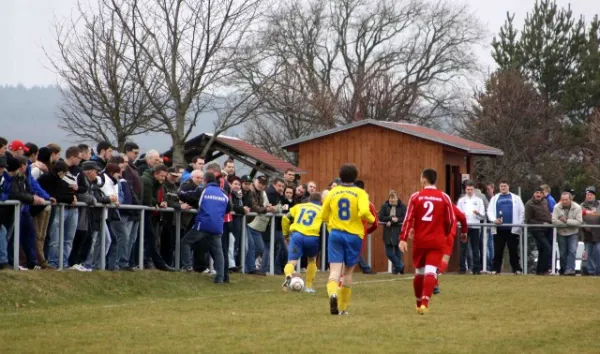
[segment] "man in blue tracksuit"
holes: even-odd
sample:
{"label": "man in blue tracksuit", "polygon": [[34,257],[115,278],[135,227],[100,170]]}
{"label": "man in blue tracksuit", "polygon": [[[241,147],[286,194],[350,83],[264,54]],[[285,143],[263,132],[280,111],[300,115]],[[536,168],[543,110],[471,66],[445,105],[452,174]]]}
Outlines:
{"label": "man in blue tracksuit", "polygon": [[182,240],[182,261],[183,269],[187,271],[193,271],[192,245],[204,240],[208,240],[211,254],[214,258],[214,267],[216,272],[215,283],[229,282],[225,277],[224,266],[224,258],[222,249],[221,238],[223,231],[223,219],[226,213],[230,212],[231,208],[229,199],[227,195],[220,187],[215,176],[211,171],[204,174],[204,189],[197,189],[191,193],[196,193],[200,195],[199,199],[198,212],[195,218],[192,229],[188,232]]}

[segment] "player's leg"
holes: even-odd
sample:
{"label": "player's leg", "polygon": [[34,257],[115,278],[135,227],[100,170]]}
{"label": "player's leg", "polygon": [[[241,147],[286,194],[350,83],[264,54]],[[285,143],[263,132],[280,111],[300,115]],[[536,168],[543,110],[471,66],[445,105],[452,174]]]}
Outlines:
{"label": "player's leg", "polygon": [[310,293],[314,293],[313,283],[317,272],[316,257],[318,253],[319,249],[319,238],[310,236],[304,236],[304,243],[303,252],[307,257],[308,264],[306,270],[306,286],[305,291]]}
{"label": "player's leg", "polygon": [[425,313],[429,307],[429,303],[432,295],[433,295],[433,290],[436,284],[437,275],[437,271],[440,265],[443,254],[442,250],[428,250],[425,255],[425,265],[423,285],[423,293],[421,309],[421,313]]}
{"label": "player's leg", "polygon": [[413,285],[414,293],[416,301],[416,307],[418,311],[422,305],[423,291],[424,280],[425,272],[425,253],[423,249],[413,248],[412,254],[413,262],[413,266],[415,269],[415,275],[413,279]]}
{"label": "player's leg", "polygon": [[338,299],[338,282],[341,274],[344,261],[344,240],[340,232],[336,230],[332,230],[329,235],[328,242],[328,259],[330,263],[330,272],[327,284],[327,290],[330,306],[330,312],[333,316],[339,314]]}
{"label": "player's leg", "polygon": [[291,236],[288,248],[288,262],[284,268],[285,279],[282,285],[282,290],[286,291],[292,278],[295,269],[298,262],[302,255],[302,247],[303,249],[302,241],[303,235],[298,233],[294,232]]}
{"label": "player's leg", "polygon": [[349,304],[352,292],[352,284],[354,267],[358,262],[362,248],[362,239],[357,236],[349,234],[344,235],[346,242],[346,249],[344,263],[343,282],[340,290],[339,303],[340,314],[346,315]]}

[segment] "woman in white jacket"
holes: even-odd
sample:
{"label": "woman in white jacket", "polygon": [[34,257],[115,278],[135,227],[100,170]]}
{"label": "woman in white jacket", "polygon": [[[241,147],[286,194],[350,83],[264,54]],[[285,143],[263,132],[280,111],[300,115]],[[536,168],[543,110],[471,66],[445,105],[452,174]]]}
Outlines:
{"label": "woman in white jacket", "polygon": [[502,224],[524,224],[525,209],[521,197],[509,192],[509,184],[505,181],[501,181],[499,185],[500,193],[495,195],[490,201],[487,212],[488,219],[497,225],[497,228],[492,228],[492,233],[494,236],[494,250],[493,273],[497,274],[501,273],[504,250],[505,246],[508,246],[512,271],[518,275],[522,273],[522,269],[520,265],[519,246],[519,240],[523,230],[519,227],[501,227]]}

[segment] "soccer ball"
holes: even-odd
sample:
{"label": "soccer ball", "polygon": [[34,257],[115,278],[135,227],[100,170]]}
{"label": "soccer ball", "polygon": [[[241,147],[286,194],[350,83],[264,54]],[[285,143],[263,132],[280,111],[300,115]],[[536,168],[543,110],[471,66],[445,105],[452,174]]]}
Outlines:
{"label": "soccer ball", "polygon": [[298,292],[303,290],[304,288],[304,281],[299,277],[293,277],[290,282],[289,284],[289,288],[293,291],[294,291]]}

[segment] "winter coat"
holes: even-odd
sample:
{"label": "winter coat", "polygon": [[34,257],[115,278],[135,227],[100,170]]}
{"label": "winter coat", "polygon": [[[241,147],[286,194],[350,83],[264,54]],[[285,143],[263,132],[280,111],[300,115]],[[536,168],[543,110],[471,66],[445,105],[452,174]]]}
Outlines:
{"label": "winter coat", "polygon": [[39,177],[38,182],[43,189],[48,192],[51,197],[55,198],[58,203],[71,204],[73,203],[75,195],[74,191],[70,188],[67,182],[66,182],[57,175],[53,173],[49,173],[43,175]]}
{"label": "winter coat", "polygon": [[[146,169],[142,176],[142,205],[153,207],[157,206],[159,204],[158,199],[158,194],[161,189],[163,189],[163,185],[156,181],[153,175],[152,170]],[[164,195],[164,189],[163,191],[163,197]]]}
{"label": "winter coat", "polygon": [[[512,193],[510,193],[512,200],[512,213],[513,217],[512,224],[523,224],[525,215],[524,205],[522,201],[519,196]],[[497,217],[497,213],[496,206],[500,194],[496,194],[495,196],[491,198],[487,211],[487,216],[490,221],[495,221]],[[518,227],[513,227],[510,232],[513,234],[522,235],[522,228]],[[493,227],[491,230],[493,235],[497,234],[497,228]]]}
{"label": "winter coat", "polygon": [[[581,228],[580,231],[583,242],[600,242],[600,228]],[[600,214],[600,201],[596,200],[593,202],[588,202],[584,201],[581,205],[582,209],[595,212]],[[600,216],[588,215],[583,215],[582,217],[584,224],[591,225],[600,225]]]}
{"label": "winter coat", "polygon": [[[397,246],[399,241],[398,241],[404,219],[406,214],[407,208],[399,199],[397,206],[392,206],[388,200],[383,204],[379,211],[379,221],[384,224],[383,227],[383,239],[384,245],[389,246]],[[396,208],[396,217],[398,218],[398,222],[392,222],[392,217],[390,216],[390,212],[392,207]],[[386,222],[390,222],[391,225],[388,227]]]}
{"label": "winter coat", "polygon": [[[544,197],[541,200],[537,201],[532,197],[525,205],[525,223],[537,225],[542,224],[552,224],[552,217],[549,211],[547,201]],[[529,230],[534,231],[549,230],[542,228],[535,228],[533,227]]]}
{"label": "winter coat", "polygon": [[[267,211],[267,206],[269,205],[269,201],[267,196],[265,192],[260,192],[255,190],[253,185],[251,194],[252,202],[251,212],[259,213],[260,214],[265,214]],[[261,232],[265,232],[268,226],[271,217],[264,215],[258,215],[247,225],[257,231]]]}
{"label": "winter coat", "polygon": [[[557,231],[558,235],[563,236],[568,236],[578,234],[579,230],[578,226],[582,225],[583,221],[582,214],[582,209],[580,205],[572,201],[569,209],[563,208],[562,203],[557,203],[552,214],[552,223],[557,226],[558,226]],[[567,222],[565,223],[558,219],[561,217],[567,217]]]}
{"label": "winter coat", "polygon": [[223,232],[223,221],[225,214],[231,210],[229,199],[226,193],[225,194],[218,183],[209,183],[201,193],[198,212],[195,218],[193,228],[199,231],[208,233],[221,235]]}

